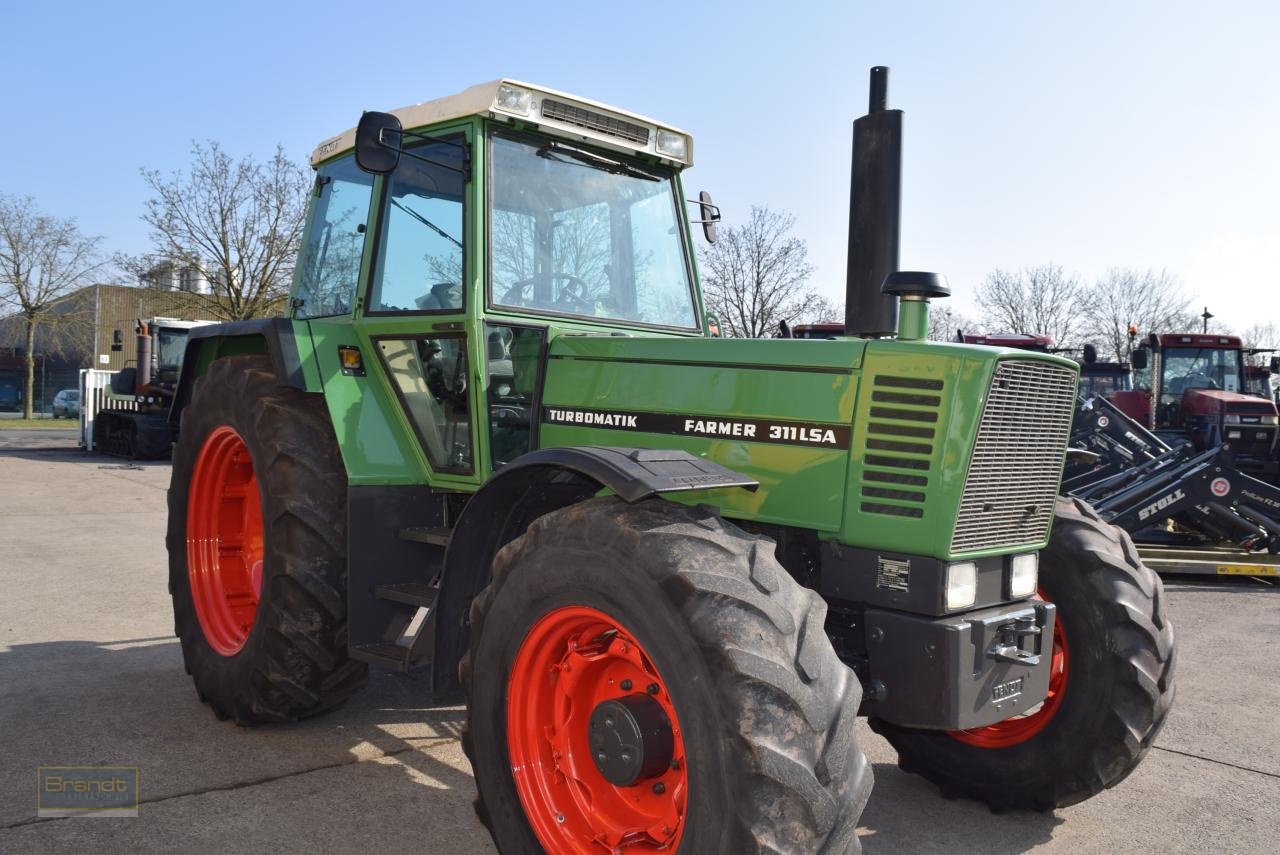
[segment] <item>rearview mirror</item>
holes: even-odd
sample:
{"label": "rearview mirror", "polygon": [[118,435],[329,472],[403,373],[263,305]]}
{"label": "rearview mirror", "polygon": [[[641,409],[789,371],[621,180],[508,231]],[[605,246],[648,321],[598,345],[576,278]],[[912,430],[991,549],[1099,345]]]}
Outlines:
{"label": "rearview mirror", "polygon": [[704,236],[708,243],[714,244],[717,237],[717,224],[721,217],[720,209],[713,204],[711,195],[706,191],[699,191],[699,199],[700,221],[703,226]]}
{"label": "rearview mirror", "polygon": [[398,166],[401,150],[401,135],[402,127],[398,118],[392,114],[369,111],[362,115],[356,128],[355,149],[357,165],[363,170],[376,175],[385,175],[391,173]]}
{"label": "rearview mirror", "polygon": [[1270,371],[1274,374],[1280,374],[1280,356],[1274,356],[1270,358]]}
{"label": "rearview mirror", "polygon": [[1086,364],[1091,364],[1097,361],[1097,352],[1095,346],[1091,344],[1085,344],[1083,347],[1083,359]]}
{"label": "rearview mirror", "polygon": [[1131,358],[1133,368],[1137,370],[1143,370],[1147,368],[1148,364],[1148,349],[1144,346],[1135,349],[1132,353]]}

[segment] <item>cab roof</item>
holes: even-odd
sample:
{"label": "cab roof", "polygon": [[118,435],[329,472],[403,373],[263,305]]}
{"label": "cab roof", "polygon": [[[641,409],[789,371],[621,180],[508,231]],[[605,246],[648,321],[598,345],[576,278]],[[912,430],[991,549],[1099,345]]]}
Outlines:
{"label": "cab roof", "polygon": [[[470,116],[484,116],[512,122],[535,123],[541,130],[630,153],[647,153],[680,168],[692,166],[692,140],[686,132],[644,116],[548,88],[504,78],[472,86],[454,95],[392,110],[406,131]],[[320,143],[311,154],[311,167],[354,149],[355,127]],[[685,157],[680,159],[659,154],[656,145],[659,130],[685,137]],[[499,99],[500,90],[508,96],[513,90],[527,92],[531,97],[524,113],[508,98]]]}

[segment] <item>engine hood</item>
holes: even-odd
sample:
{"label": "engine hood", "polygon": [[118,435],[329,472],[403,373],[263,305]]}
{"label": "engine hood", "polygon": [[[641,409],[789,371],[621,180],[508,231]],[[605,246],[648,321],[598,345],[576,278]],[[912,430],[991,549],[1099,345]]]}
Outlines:
{"label": "engine hood", "polygon": [[1275,415],[1277,411],[1276,406],[1267,400],[1230,391],[1207,389],[1190,389],[1183,394],[1183,412],[1207,415],[1222,413],[1241,414]]}

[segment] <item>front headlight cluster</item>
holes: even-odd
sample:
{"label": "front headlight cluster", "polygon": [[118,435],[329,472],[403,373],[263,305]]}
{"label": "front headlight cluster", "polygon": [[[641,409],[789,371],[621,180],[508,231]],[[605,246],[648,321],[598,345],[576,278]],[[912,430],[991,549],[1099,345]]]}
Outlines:
{"label": "front headlight cluster", "polygon": [[[978,592],[978,565],[971,560],[947,564],[945,584],[945,606],[948,612],[967,608],[976,604]],[[1006,600],[1024,599],[1035,593],[1038,587],[1038,556],[1035,552],[1013,556],[1005,562],[1004,596]]]}

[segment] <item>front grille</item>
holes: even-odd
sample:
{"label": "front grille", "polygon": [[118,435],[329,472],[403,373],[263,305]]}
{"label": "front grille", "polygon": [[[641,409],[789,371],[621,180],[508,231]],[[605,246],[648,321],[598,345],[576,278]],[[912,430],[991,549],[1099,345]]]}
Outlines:
{"label": "front grille", "polygon": [[544,97],[542,104],[542,117],[554,120],[647,146],[650,134],[649,128],[614,117]]}
{"label": "front grille", "polygon": [[1076,402],[1077,378],[1075,371],[1039,361],[1007,360],[999,362],[986,400],[952,538],[951,553],[1034,544],[1044,540],[1051,524]]}
{"label": "front grille", "polygon": [[863,459],[864,467],[860,488],[862,512],[909,518],[923,518],[928,484],[927,472],[933,453],[944,383],[940,380],[875,375],[872,382],[870,417]]}

